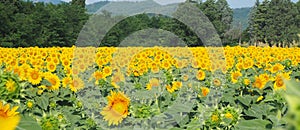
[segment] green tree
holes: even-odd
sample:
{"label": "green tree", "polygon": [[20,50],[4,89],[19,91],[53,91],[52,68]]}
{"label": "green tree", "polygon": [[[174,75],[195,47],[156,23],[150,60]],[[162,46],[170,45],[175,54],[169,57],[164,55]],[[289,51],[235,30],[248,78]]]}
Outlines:
{"label": "green tree", "polygon": [[232,21],[233,21],[233,11],[229,6],[229,5],[226,0],[219,0],[216,2],[216,6],[218,10],[217,14],[219,15],[219,19],[217,19],[217,23],[219,24],[215,25],[220,36],[220,39],[221,37],[223,43],[228,43],[228,41],[227,41],[229,38],[225,36],[226,32],[228,32],[230,30]]}
{"label": "green tree", "polygon": [[200,9],[208,18],[212,23],[217,31],[221,39],[223,44],[227,44],[228,40],[229,39],[225,37],[226,32],[230,30],[231,25],[233,17],[233,12],[226,0],[217,0],[219,1],[212,0],[208,0],[200,4],[198,4],[198,6]]}
{"label": "green tree", "polygon": [[81,7],[84,8],[85,8],[85,0],[72,0],[71,3],[72,5],[76,5]]}

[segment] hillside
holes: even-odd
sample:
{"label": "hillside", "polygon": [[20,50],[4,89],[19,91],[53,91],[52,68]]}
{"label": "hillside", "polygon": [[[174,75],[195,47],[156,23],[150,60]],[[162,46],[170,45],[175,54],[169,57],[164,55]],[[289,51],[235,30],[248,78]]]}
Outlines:
{"label": "hillside", "polygon": [[59,4],[63,2],[64,1],[58,0],[31,0],[34,2],[42,2],[46,3]]}
{"label": "hillside", "polygon": [[109,3],[111,2],[108,1],[101,1],[91,4],[86,5],[87,12],[89,13],[93,13],[97,12],[97,10]]}
{"label": "hillside", "polygon": [[[132,2],[124,1],[116,2],[102,1],[87,5],[86,7],[88,12],[90,13],[94,13],[102,7],[103,7],[102,10],[106,10],[112,13],[112,15],[118,15],[123,14],[121,15],[126,15],[138,12],[150,12],[148,11],[155,12],[162,12],[166,13],[169,15],[171,15],[167,12],[171,12],[175,10],[176,10],[177,4],[176,3],[163,6],[162,6],[158,4],[152,0],[146,0],[148,1]],[[249,7],[245,7],[247,8],[239,8],[233,9],[233,24],[232,22],[233,27],[238,27],[240,22],[243,30],[247,28],[248,24],[248,19],[251,8]]]}
{"label": "hillside", "polygon": [[156,8],[162,6],[152,0],[145,0],[147,1],[133,2],[124,1],[116,2],[111,2],[100,9],[102,10],[106,10],[112,13],[112,15],[127,15],[139,12],[143,12],[148,9]]}
{"label": "hillside", "polygon": [[233,9],[233,21],[232,25],[235,26],[239,26],[239,23],[241,23],[242,27],[243,30],[247,28],[248,26],[248,20],[251,9],[252,8],[249,7],[245,8],[239,8]]}

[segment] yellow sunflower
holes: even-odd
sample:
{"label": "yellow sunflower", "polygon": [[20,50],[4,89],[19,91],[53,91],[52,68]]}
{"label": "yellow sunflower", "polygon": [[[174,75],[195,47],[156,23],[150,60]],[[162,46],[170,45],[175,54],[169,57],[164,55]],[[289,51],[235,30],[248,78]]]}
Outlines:
{"label": "yellow sunflower", "polygon": [[271,70],[270,68],[271,73],[275,73],[284,69],[284,66],[282,64],[278,63],[277,63],[273,66],[272,66]]}
{"label": "yellow sunflower", "polygon": [[28,74],[28,80],[31,84],[36,85],[40,83],[42,79],[42,73],[37,69],[29,69],[27,76]]}
{"label": "yellow sunflower", "polygon": [[205,87],[203,87],[201,88],[201,92],[204,98],[205,97],[206,97],[210,91],[209,88]]}
{"label": "yellow sunflower", "polygon": [[16,112],[16,111],[18,108],[18,106],[16,106],[11,109],[10,110],[10,105],[8,104],[4,105],[2,101],[0,101],[0,123],[1,129],[6,130],[14,130],[16,128],[20,121],[21,117],[19,116],[19,112]]}
{"label": "yellow sunflower", "polygon": [[62,86],[65,88],[72,83],[72,78],[70,77],[66,77],[62,79]]}
{"label": "yellow sunflower", "polygon": [[6,89],[10,92],[14,92],[16,89],[16,85],[15,81],[12,80],[12,79],[8,79],[10,80],[6,81]]}
{"label": "yellow sunflower", "polygon": [[104,120],[108,121],[109,126],[113,124],[113,125],[117,125],[122,122],[123,118],[126,118],[128,114],[128,109],[130,101],[130,100],[124,93],[120,92],[115,92],[111,91],[111,95],[107,97],[108,103],[108,105],[99,113],[104,116]]}
{"label": "yellow sunflower", "polygon": [[284,84],[284,80],[290,80],[289,74],[285,73],[284,74],[280,73],[278,74],[277,74],[275,78],[274,89],[275,90],[283,89],[286,90],[286,85]]}
{"label": "yellow sunflower", "polygon": [[175,88],[168,84],[167,83],[166,88],[169,93],[173,93],[175,90]]}
{"label": "yellow sunflower", "polygon": [[60,86],[60,80],[58,76],[54,74],[50,73],[46,73],[48,74],[45,74],[45,79],[50,82],[50,84],[48,87],[46,84],[46,87],[50,90],[58,90]]}
{"label": "yellow sunflower", "polygon": [[120,72],[115,73],[112,77],[112,82],[120,82],[125,80],[124,75]]}
{"label": "yellow sunflower", "polygon": [[150,79],[148,84],[146,85],[146,89],[149,90],[153,89],[152,88],[152,87],[156,87],[160,85],[159,81],[160,83],[159,79],[155,78],[151,78],[153,79]]}
{"label": "yellow sunflower", "polygon": [[198,70],[197,75],[196,73],[196,78],[199,80],[204,80],[206,75],[205,76],[205,72],[201,70]]}
{"label": "yellow sunflower", "polygon": [[239,77],[242,76],[242,73],[238,71],[234,72],[233,73],[232,71],[231,76],[232,83],[237,83]]}
{"label": "yellow sunflower", "polygon": [[97,80],[103,79],[104,77],[104,76],[103,72],[99,71],[95,71],[93,74],[93,77]]}
{"label": "yellow sunflower", "polygon": [[82,79],[78,77],[74,77],[73,80],[73,81],[70,85],[70,87],[71,91],[76,92],[84,87],[84,83]]}
{"label": "yellow sunflower", "polygon": [[244,84],[247,85],[248,85],[252,82],[247,78],[244,79]]}
{"label": "yellow sunflower", "polygon": [[266,83],[265,83],[263,78],[257,76],[256,75],[255,80],[253,84],[254,87],[261,89],[263,89]]}
{"label": "yellow sunflower", "polygon": [[107,77],[111,75],[112,74],[112,70],[111,67],[107,66],[105,66],[102,71],[104,76]]}
{"label": "yellow sunflower", "polygon": [[166,70],[169,70],[167,69],[171,68],[172,64],[171,66],[171,61],[167,60],[163,60],[165,61],[162,61],[162,63],[161,67]]}
{"label": "yellow sunflower", "polygon": [[50,72],[54,72],[56,69],[56,64],[53,62],[48,62],[47,65],[47,70]]}

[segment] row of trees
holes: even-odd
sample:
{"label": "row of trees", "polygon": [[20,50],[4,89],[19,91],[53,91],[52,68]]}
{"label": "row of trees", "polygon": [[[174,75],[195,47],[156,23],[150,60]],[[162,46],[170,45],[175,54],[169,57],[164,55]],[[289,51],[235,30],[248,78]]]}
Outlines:
{"label": "row of trees", "polygon": [[259,43],[264,43],[270,46],[290,46],[293,42],[299,41],[300,27],[300,0],[296,3],[291,2],[291,0],[265,0],[261,3],[257,0],[255,5],[252,10],[249,21],[249,26],[246,34],[249,36],[250,44],[255,45]]}
{"label": "row of trees", "polygon": [[[63,3],[56,5],[52,4],[36,3],[20,0],[0,1],[0,46],[11,47],[20,47],[37,46],[41,47],[58,46],[71,46],[75,44],[110,46],[117,46],[124,40],[129,43],[136,43],[145,46],[147,42],[172,45],[183,45],[182,42],[191,46],[203,46],[203,39],[199,39],[196,32],[194,32],[188,27],[176,19],[160,15],[152,14],[142,14],[126,18],[126,16],[114,16],[105,11],[101,14],[94,15],[87,21],[90,15],[86,13],[85,4],[85,0],[73,0],[69,3]],[[258,0],[252,9],[249,20],[249,26],[244,32],[241,27],[232,27],[233,13],[226,0],[207,0],[203,3],[202,0],[186,0],[187,3],[195,4],[197,8],[203,12],[211,22],[220,38],[223,45],[235,45],[239,42],[247,42],[254,46],[258,43],[265,43],[271,46],[275,45],[279,46],[288,45],[295,41],[299,41],[300,25],[300,2],[294,3],[289,0],[264,0],[262,3]],[[201,16],[196,18],[190,18],[192,12],[185,12],[190,14],[181,14],[176,18],[190,19],[190,23],[196,23],[202,20]],[[195,27],[206,27],[206,30],[197,34],[205,35],[214,29],[207,26],[208,24],[204,23],[201,25],[195,25]],[[150,28],[155,28],[169,31],[175,34],[152,30],[146,30]],[[125,19],[116,25],[111,25],[115,20]],[[214,39],[213,42],[220,42]],[[135,32],[139,33],[131,36]]]}
{"label": "row of trees", "polygon": [[85,12],[84,5],[81,5],[86,1],[73,1],[69,3],[63,3],[56,5],[52,4],[38,3],[34,3],[29,1],[19,0],[9,0],[5,1],[0,1],[0,46],[9,47],[19,47],[38,46],[42,47],[55,46],[72,46],[75,42],[79,32],[89,16]]}
{"label": "row of trees", "polygon": [[[86,22],[90,15],[86,13],[85,4],[85,0],[73,0],[69,3],[54,4],[36,3],[20,0],[12,0],[8,1],[1,1],[0,4],[0,46],[11,47],[20,47],[37,46],[41,47],[58,46],[72,46],[78,41],[85,39],[90,42],[87,45],[100,43],[101,42],[103,46],[117,46],[130,34],[143,29],[154,28],[165,30],[174,33],[174,34],[150,30],[142,32],[132,37],[136,37],[132,39],[126,42],[137,42],[144,46],[143,42],[147,42],[152,41],[152,43],[179,45],[183,42],[191,46],[201,46],[203,45],[202,41],[198,38],[194,32],[190,30],[187,26],[177,20],[176,19],[164,16],[151,14],[142,14],[123,20],[104,35],[102,41],[99,41],[102,33],[109,25],[111,20],[122,19],[127,16],[113,16],[108,12],[96,15],[87,24]],[[225,34],[230,29],[230,25],[232,21],[232,12],[226,0],[208,0],[204,2],[186,1],[191,3],[195,3],[209,19],[215,27],[222,40],[225,44],[230,42]],[[139,37],[143,35],[153,35],[147,40]],[[77,39],[81,30],[89,30],[85,35],[84,33]],[[105,23],[103,27],[93,27],[103,23]],[[87,27],[83,28],[86,23]],[[90,38],[90,36],[94,36],[94,38]]]}
{"label": "row of trees", "polygon": [[[235,39],[232,39],[228,34],[228,32],[231,28],[233,13],[226,0],[208,0],[204,2],[198,1],[185,1],[189,4],[194,4],[193,7],[198,8],[197,12],[190,12],[183,10],[176,9],[178,10],[171,15],[176,18],[171,18],[166,16],[153,14],[142,14],[126,18],[115,25],[109,25],[118,19],[122,19],[126,16],[112,16],[112,14],[104,10],[101,14],[96,14],[88,21],[87,26],[82,29],[84,30],[79,37],[79,44],[85,45],[98,44],[101,46],[119,46],[120,43],[123,42],[123,44],[137,46],[137,45],[144,46],[157,45],[176,46],[180,45],[197,46],[203,46],[205,42],[206,45],[210,43],[208,41],[202,41],[203,39],[198,38],[197,34],[191,30],[188,26],[178,20],[179,19],[188,20],[191,24],[196,23],[200,23],[194,26],[195,29],[201,27],[208,31],[199,32],[201,36],[208,35],[209,31],[216,30],[216,34],[220,36],[221,41],[219,41],[215,38],[216,39],[210,39],[210,42],[214,41],[218,44],[217,42],[221,42],[225,45],[231,44]],[[199,14],[199,10],[201,10],[203,14],[207,16],[208,20],[214,25],[210,27],[208,23],[203,21],[205,18],[201,16],[194,17],[192,14],[197,15]],[[146,30],[150,28],[161,29],[172,33],[162,32],[164,31]],[[187,4],[180,4],[179,8],[185,5]],[[98,34],[96,35],[93,38],[93,34]],[[172,35],[171,33],[175,34],[176,36]],[[130,36],[130,38],[126,37]]]}

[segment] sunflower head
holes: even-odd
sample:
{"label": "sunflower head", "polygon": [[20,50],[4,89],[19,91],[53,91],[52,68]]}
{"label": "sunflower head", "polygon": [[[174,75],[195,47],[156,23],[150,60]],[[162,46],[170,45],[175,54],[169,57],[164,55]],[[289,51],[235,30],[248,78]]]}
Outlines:
{"label": "sunflower head", "polygon": [[1,102],[0,100],[0,123],[1,129],[6,130],[14,130],[20,121],[20,119],[19,112],[16,112],[16,111],[18,108],[18,106],[14,106],[13,108],[10,108],[10,104],[3,104],[2,100]]}
{"label": "sunflower head", "polygon": [[122,122],[123,119],[126,118],[129,113],[128,114],[128,109],[130,101],[130,100],[125,94],[121,92],[117,92],[111,91],[111,95],[107,97],[108,101],[108,105],[99,113],[104,116],[104,120],[108,121],[109,126],[113,124],[113,125],[117,125]]}
{"label": "sunflower head", "polygon": [[45,77],[45,79],[50,83],[45,86],[50,90],[58,90],[60,86],[60,81],[59,77],[55,74],[50,73],[46,73],[44,77]]}
{"label": "sunflower head", "polygon": [[16,88],[17,90],[17,85],[15,81],[14,80],[10,78],[10,79],[7,80],[5,86],[6,86],[6,90],[11,93],[15,92]]}
{"label": "sunflower head", "polygon": [[196,73],[196,78],[199,80],[204,80],[205,78],[205,72],[201,70],[198,70],[197,75]]}

